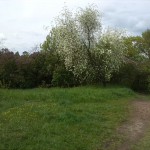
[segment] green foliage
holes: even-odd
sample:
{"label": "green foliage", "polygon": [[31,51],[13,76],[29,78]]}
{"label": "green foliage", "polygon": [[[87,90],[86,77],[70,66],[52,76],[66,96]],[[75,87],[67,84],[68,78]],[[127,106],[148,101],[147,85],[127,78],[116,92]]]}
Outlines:
{"label": "green foliage", "polygon": [[142,63],[141,64],[127,63],[123,65],[120,69],[118,73],[113,74],[113,77],[111,79],[112,84],[120,84],[124,86],[129,87],[139,92],[150,92],[150,88],[149,90],[150,84],[150,79],[149,81],[150,75],[150,62],[148,61]]}
{"label": "green foliage", "polygon": [[133,84],[133,87],[132,88],[136,90],[141,92],[144,91],[142,92],[146,92],[150,93],[150,63],[149,61],[145,61],[147,62],[141,64],[140,67],[140,69],[137,74],[135,80]]}
{"label": "green foliage", "polygon": [[116,133],[116,129],[122,121],[125,121],[128,114],[128,105],[129,101],[128,99],[135,96],[134,92],[129,89],[125,88],[113,87],[106,88],[88,87],[77,87],[79,88],[63,89],[56,88],[48,89],[17,90],[0,89],[0,95],[1,99],[0,104],[1,107],[0,112],[0,149],[14,149],[19,150],[38,149],[65,150],[65,148],[74,150],[79,149],[87,149],[85,150],[98,149],[105,150],[106,148],[109,150],[115,150],[118,145],[121,141],[122,137]]}
{"label": "green foliage", "polygon": [[150,29],[148,29],[142,33],[143,42],[144,48],[143,47],[142,51],[150,60]]}
{"label": "green foliage", "polygon": [[131,37],[126,37],[124,41],[125,42],[126,50],[126,57],[128,58],[127,61],[128,61],[130,60],[139,62],[144,60],[145,58],[145,56],[144,56],[142,51],[143,47],[143,38],[140,36],[129,36]]}
{"label": "green foliage", "polygon": [[118,83],[132,88],[137,91],[144,92],[150,92],[149,88],[150,86],[149,78],[150,74],[150,69],[149,52],[149,46],[150,46],[148,41],[149,37],[149,30],[146,30],[146,31],[142,33],[142,36],[130,37],[126,37],[124,41],[125,43],[126,48],[125,55],[125,64],[120,68],[119,73],[113,74],[112,82],[114,80],[113,84],[114,83]]}
{"label": "green foliage", "polygon": [[120,84],[124,86],[132,88],[133,86],[133,84],[136,78],[138,73],[139,73],[139,69],[138,71],[137,66],[134,65],[136,64],[128,63],[123,65],[122,66],[119,71],[119,72],[113,74],[112,78],[111,79],[112,84]]}
{"label": "green foliage", "polygon": [[142,91],[146,92],[150,92],[150,75],[146,73],[144,73],[146,74],[142,73],[137,75],[135,80],[134,81],[132,88],[137,91],[142,92]]}
{"label": "green foliage", "polygon": [[47,69],[48,68],[46,63],[47,55],[43,54],[44,53],[37,52],[30,54],[24,53],[24,55],[19,55],[9,51],[10,50],[5,51],[3,49],[0,53],[0,77],[1,87],[10,88],[31,88],[39,86],[44,82],[48,83],[46,84],[51,84],[52,76],[52,71]]}
{"label": "green foliage", "polygon": [[71,87],[75,85],[76,85],[75,77],[74,76],[72,72],[67,70],[66,69],[64,66],[58,66],[53,73],[52,85],[54,86],[61,87]]}

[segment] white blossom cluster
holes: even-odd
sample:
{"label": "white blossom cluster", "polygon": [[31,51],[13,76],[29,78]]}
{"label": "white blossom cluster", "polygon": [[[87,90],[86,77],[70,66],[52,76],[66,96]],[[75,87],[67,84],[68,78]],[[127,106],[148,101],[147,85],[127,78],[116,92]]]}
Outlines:
{"label": "white blossom cluster", "polygon": [[64,62],[66,69],[73,72],[75,76],[80,76],[83,72],[90,73],[91,70],[99,73],[99,74],[103,75],[106,80],[109,80],[113,71],[117,71],[121,65],[124,53],[124,45],[123,36],[124,38],[123,32],[115,29],[108,29],[103,33],[101,35],[101,28],[100,13],[93,7],[89,7],[81,10],[75,14],[73,14],[65,8],[62,14],[56,20],[56,25],[51,32],[52,39],[55,41],[55,46],[56,52]]}
{"label": "white blossom cluster", "polygon": [[98,43],[96,48],[94,50],[95,55],[101,59],[103,55],[103,66],[101,71],[103,72],[104,70],[106,77],[106,79],[109,80],[111,76],[112,72],[117,71],[118,71],[123,61],[124,56],[125,52],[124,37],[124,33],[121,31],[114,29],[112,29],[108,28],[101,36]]}

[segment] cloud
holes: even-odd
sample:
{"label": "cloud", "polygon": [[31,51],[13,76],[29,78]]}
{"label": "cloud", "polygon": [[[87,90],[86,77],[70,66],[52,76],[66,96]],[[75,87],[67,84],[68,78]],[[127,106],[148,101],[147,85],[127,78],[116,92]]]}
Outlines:
{"label": "cloud", "polygon": [[129,0],[123,2],[121,1],[114,0],[112,4],[112,1],[109,1],[109,5],[108,3],[104,5],[103,9],[104,13],[104,24],[111,26],[123,28],[125,28],[130,32],[135,35],[139,35],[140,34],[146,29],[150,27],[150,24],[148,24],[150,21],[150,10],[149,12],[150,1],[146,0],[141,1],[139,0],[133,0],[129,1]]}
{"label": "cloud", "polygon": [[7,38],[5,45],[11,49],[20,51],[21,52],[29,49],[35,45],[43,42],[45,38],[49,31],[43,30],[44,26],[51,26],[52,22],[56,16],[58,16],[64,5],[68,6],[69,9],[73,11],[79,7],[83,7],[83,8],[89,4],[96,4],[98,8],[103,14],[102,24],[106,27],[107,26],[115,27],[124,28],[134,35],[139,35],[145,30],[150,27],[150,10],[149,8],[150,4],[150,0],[127,0],[125,1],[115,0],[61,0],[57,1],[45,0],[0,0],[0,12],[1,16],[0,23],[0,38]]}
{"label": "cloud", "polygon": [[0,40],[6,40],[6,35],[5,37],[4,33],[0,33]]}

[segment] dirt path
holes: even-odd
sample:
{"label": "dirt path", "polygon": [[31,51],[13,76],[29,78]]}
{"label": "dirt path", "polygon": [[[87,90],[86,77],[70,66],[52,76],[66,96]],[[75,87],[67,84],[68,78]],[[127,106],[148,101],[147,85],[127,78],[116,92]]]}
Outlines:
{"label": "dirt path", "polygon": [[131,145],[133,145],[137,143],[144,135],[146,132],[148,125],[150,128],[150,101],[143,100],[143,97],[141,100],[137,100],[132,102],[132,106],[133,108],[131,112],[131,115],[130,120],[119,128],[119,132],[124,135],[125,135],[126,139],[119,149],[117,150],[131,150]]}

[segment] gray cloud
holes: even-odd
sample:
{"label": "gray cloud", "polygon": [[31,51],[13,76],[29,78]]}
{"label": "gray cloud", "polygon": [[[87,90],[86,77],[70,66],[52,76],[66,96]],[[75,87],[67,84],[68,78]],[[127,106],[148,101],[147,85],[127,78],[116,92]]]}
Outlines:
{"label": "gray cloud", "polygon": [[97,5],[99,10],[102,12],[103,16],[102,23],[105,27],[107,26],[123,28],[127,29],[130,33],[134,35],[138,35],[142,33],[145,29],[150,28],[150,9],[149,11],[150,1],[148,0],[128,0],[124,1],[116,0],[63,0],[56,1],[44,0],[0,0],[0,17],[1,15],[0,24],[0,39],[3,35],[7,39],[5,45],[9,48],[15,51],[19,51],[21,52],[25,50],[29,50],[35,45],[43,42],[45,38],[49,31],[43,30],[44,26],[51,26],[51,23],[61,10],[65,3],[72,11],[79,7],[84,7],[88,5],[93,3]]}
{"label": "gray cloud", "polygon": [[113,4],[108,6],[109,7],[104,8],[104,14],[105,12],[104,19],[104,24],[116,27],[125,28],[131,33],[135,35],[138,35],[146,29],[150,27],[150,10],[149,12],[150,1],[146,0],[140,1],[141,0],[134,1],[136,0],[121,2],[116,0]]}

